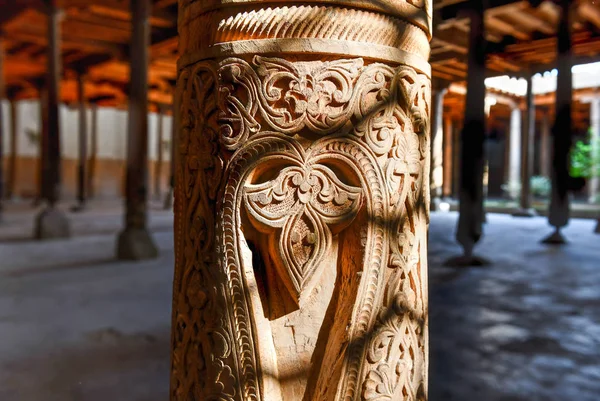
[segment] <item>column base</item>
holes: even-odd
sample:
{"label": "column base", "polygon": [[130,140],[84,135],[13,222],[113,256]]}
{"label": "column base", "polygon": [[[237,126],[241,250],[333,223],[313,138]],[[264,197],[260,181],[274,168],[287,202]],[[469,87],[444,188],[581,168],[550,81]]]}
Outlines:
{"label": "column base", "polygon": [[144,228],[127,228],[119,234],[117,245],[117,258],[121,260],[140,260],[153,259],[158,257],[158,250],[150,233]]}
{"label": "column base", "polygon": [[48,206],[37,216],[35,222],[34,237],[38,240],[47,240],[69,238],[70,236],[70,225],[67,217],[63,212],[56,208]]}
{"label": "column base", "polygon": [[541,241],[543,244],[552,245],[563,245],[569,243],[566,239],[562,234],[559,229],[556,229],[553,233]]}
{"label": "column base", "polygon": [[482,257],[475,255],[460,255],[458,256],[452,257],[444,262],[444,266],[451,267],[461,268],[468,267],[482,267],[486,266],[491,265],[490,261]]}
{"label": "column base", "polygon": [[512,213],[513,218],[514,217],[524,217],[529,218],[534,217],[538,215],[536,210],[532,208],[528,208],[526,209],[519,209]]}

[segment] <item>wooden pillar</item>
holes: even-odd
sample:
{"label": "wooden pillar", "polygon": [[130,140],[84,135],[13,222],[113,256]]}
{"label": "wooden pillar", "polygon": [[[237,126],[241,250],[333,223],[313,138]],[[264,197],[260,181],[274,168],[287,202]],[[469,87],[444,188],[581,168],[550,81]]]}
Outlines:
{"label": "wooden pillar", "polygon": [[464,253],[463,257],[454,259],[448,262],[454,265],[468,265],[482,261],[473,258],[473,248],[482,235],[482,226],[484,219],[483,181],[485,160],[484,151],[486,112],[485,107],[486,90],[485,86],[486,60],[486,48],[483,1],[478,0],[470,0],[468,5],[470,13],[470,23],[467,88],[464,124],[461,136],[461,164],[460,168],[459,219],[456,238],[463,247]]}
{"label": "wooden pillar", "polygon": [[149,61],[150,29],[149,20],[151,9],[151,0],[131,0],[130,4],[133,24],[130,54],[131,56],[129,114],[126,177],[126,205],[125,228],[119,236],[117,247],[117,255],[119,259],[134,260],[153,258],[158,257],[158,251],[147,228],[148,166],[148,67]]}
{"label": "wooden pillar", "polygon": [[531,180],[533,169],[533,155],[535,136],[535,119],[536,113],[534,99],[532,75],[528,75],[527,80],[526,108],[525,117],[525,122],[522,130],[521,145],[521,188],[519,209],[514,215],[520,217],[534,217],[536,213],[532,206]]}
{"label": "wooden pillar", "polygon": [[443,197],[448,198],[453,196],[454,165],[453,161],[454,157],[454,140],[452,119],[449,116],[444,119],[444,137],[443,146],[444,150],[443,165],[443,173],[444,177],[443,182]]}
{"label": "wooden pillar", "polygon": [[444,151],[443,147],[444,141],[444,135],[443,131],[444,125],[443,113],[444,97],[448,90],[447,88],[440,88],[434,92],[432,100],[434,104],[433,108],[433,121],[431,133],[432,137],[431,142],[432,153],[431,174],[431,182],[432,208],[437,208],[443,193],[443,184],[444,178],[443,167]]}
{"label": "wooden pillar", "polygon": [[569,191],[570,187],[569,154],[572,143],[572,103],[573,99],[572,78],[572,47],[570,19],[571,0],[560,0],[561,13],[558,31],[558,43],[557,62],[558,70],[556,100],[556,115],[554,125],[552,130],[553,150],[551,178],[552,178],[552,189],[549,213],[549,224],[555,228],[554,233],[542,241],[551,244],[562,244],[567,242],[559,231],[568,224],[570,215],[570,208]]}
{"label": "wooden pillar", "polygon": [[90,156],[88,162],[89,163],[87,171],[88,171],[87,178],[87,190],[88,198],[93,198],[95,195],[95,179],[97,159],[97,154],[98,144],[97,140],[98,120],[98,107],[96,103],[93,103],[91,109],[91,117],[90,148]]}
{"label": "wooden pillar", "polygon": [[46,157],[43,178],[43,197],[47,203],[47,207],[36,217],[35,234],[36,239],[45,239],[64,238],[70,235],[69,224],[65,214],[56,207],[60,197],[61,173],[61,150],[59,124],[60,89],[61,73],[61,49],[60,44],[62,11],[56,6],[56,0],[46,0],[48,28],[48,56],[47,89],[46,140],[44,144]]}
{"label": "wooden pillar", "polygon": [[5,70],[4,72],[5,55],[4,40],[0,36],[0,219],[3,209],[3,205],[5,193],[4,154],[4,140],[5,134],[4,130],[5,122],[4,108],[2,107],[5,96]]}
{"label": "wooden pillar", "polygon": [[9,171],[7,193],[8,198],[14,198],[16,195],[17,172],[18,142],[17,132],[18,128],[17,121],[17,103],[15,99],[10,99],[10,143],[11,145],[10,156],[8,165]]}
{"label": "wooden pillar", "polygon": [[464,120],[459,119],[457,120],[453,120],[453,148],[455,149],[453,153],[453,183],[452,188],[453,196],[459,198],[460,189],[461,161],[461,145],[462,129],[464,124]]}
{"label": "wooden pillar", "polygon": [[87,111],[85,93],[85,78],[83,72],[78,72],[78,86],[79,120],[78,151],[77,186],[77,195],[78,205],[73,208],[76,211],[84,209],[86,203],[87,197],[86,185],[87,181],[86,166],[87,168]]}
{"label": "wooden pillar", "polygon": [[[171,401],[237,400],[291,401],[426,400],[428,363],[427,316],[427,232],[429,193],[431,82],[428,62],[431,1],[360,1],[332,0],[316,4],[283,0],[244,1],[231,8],[231,0],[197,1],[179,1],[181,107],[175,204],[175,270],[173,298]],[[219,26],[218,34],[204,35],[205,28]],[[267,39],[257,32],[279,32]]]}
{"label": "wooden pillar", "polygon": [[154,178],[154,193],[156,201],[161,199],[161,187],[162,175],[163,153],[163,119],[164,113],[162,104],[158,106],[158,117],[157,138],[156,149],[157,155],[155,171]]}
{"label": "wooden pillar", "polygon": [[550,177],[551,153],[551,145],[550,141],[551,137],[551,125],[550,123],[549,110],[544,111],[540,127],[541,131],[540,158],[540,172],[541,176],[546,177]]}

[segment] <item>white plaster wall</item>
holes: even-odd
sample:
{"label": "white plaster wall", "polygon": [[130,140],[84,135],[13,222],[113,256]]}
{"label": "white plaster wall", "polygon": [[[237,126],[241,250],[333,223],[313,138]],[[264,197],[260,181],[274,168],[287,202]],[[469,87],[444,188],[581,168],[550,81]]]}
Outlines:
{"label": "white plaster wall", "polygon": [[[97,134],[98,148],[97,159],[125,160],[126,156],[128,117],[127,111],[111,108],[97,107]],[[40,103],[36,100],[17,101],[17,152],[19,156],[38,157],[38,143],[30,141],[27,131],[32,131],[39,135],[41,131],[40,120]],[[78,136],[79,124],[78,109],[62,105],[60,106],[61,151],[64,158],[74,159],[78,158]],[[149,160],[157,160],[158,120],[158,115],[154,113],[149,113]],[[8,101],[3,101],[4,147],[6,155],[10,153],[10,106]],[[163,140],[171,141],[172,117],[164,115],[163,120]],[[92,110],[87,109],[88,155],[91,150]],[[163,160],[168,161],[170,157],[170,149],[163,149]]]}
{"label": "white plaster wall", "polygon": [[127,132],[127,113],[126,111],[109,108],[98,108],[97,113],[97,118],[98,122],[97,133],[98,149],[97,158],[122,160],[126,160]]}
{"label": "white plaster wall", "polygon": [[[158,126],[159,118],[157,113],[149,113],[149,142],[149,160],[155,161],[158,160]],[[167,140],[170,144],[172,129],[172,116],[163,115],[162,122],[163,131],[162,135],[163,143]],[[170,147],[164,148],[163,146],[162,151],[162,160],[167,162],[170,158]]]}
{"label": "white plaster wall", "polygon": [[76,108],[72,108],[62,104],[59,110],[60,120],[61,146],[61,151],[63,158],[74,159],[78,158],[78,136],[79,126],[78,111]]}
{"label": "white plaster wall", "polygon": [[9,136],[10,138],[10,122],[9,117],[10,119],[9,112],[10,114],[9,103],[4,100],[0,102],[0,106],[2,109],[2,118],[3,132],[4,134],[3,139],[4,155],[10,153],[9,147],[10,143]]}
{"label": "white plaster wall", "polygon": [[41,130],[41,126],[40,115],[41,111],[39,102],[34,100],[28,100],[26,101],[21,101],[16,103],[17,129],[17,155],[22,156],[37,157],[39,153],[38,142],[33,142],[27,134],[28,131],[35,132],[38,136],[38,141]]}

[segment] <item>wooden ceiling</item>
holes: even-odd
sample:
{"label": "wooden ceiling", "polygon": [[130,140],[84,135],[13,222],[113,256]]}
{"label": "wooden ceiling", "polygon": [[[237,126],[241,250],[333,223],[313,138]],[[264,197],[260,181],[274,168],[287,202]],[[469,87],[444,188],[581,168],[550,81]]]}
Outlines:
{"label": "wooden ceiling", "polygon": [[[129,75],[128,59],[131,25],[128,0],[58,0],[64,12],[62,28],[62,56],[64,67],[64,81],[61,88],[63,100],[67,102],[76,101],[76,76],[82,70],[86,77],[86,95],[90,100],[113,105],[126,104]],[[556,56],[556,33],[559,15],[559,7],[550,0],[487,0],[489,7],[485,15],[488,46],[488,67],[490,76],[506,74],[520,76],[553,68]],[[43,0],[0,0],[0,23],[5,50],[5,72],[9,96],[18,99],[37,97],[45,74],[47,37]],[[449,82],[462,82],[467,73],[466,57],[468,50],[469,20],[465,13],[466,0],[434,0],[434,33],[431,56],[434,79]],[[150,82],[150,101],[154,104],[170,104],[176,75],[177,45],[177,0],[153,0]],[[598,60],[600,53],[600,0],[573,0],[573,28],[574,52],[578,63]]]}
{"label": "wooden ceiling", "polygon": [[[58,2],[63,12],[61,43],[64,81],[61,87],[62,97],[65,102],[76,102],[77,87],[76,82],[78,72],[85,75],[85,93],[89,100],[112,105],[122,105],[126,103],[129,78],[129,43],[131,32],[131,19],[128,0],[62,0]],[[7,89],[9,96],[16,99],[39,97],[39,87],[43,84],[46,69],[47,21],[43,0],[0,0],[0,21],[5,52],[5,61],[4,65]],[[177,41],[177,0],[154,0],[151,22],[152,30],[149,79],[150,88],[149,97],[152,104],[171,104],[173,88],[176,79]]]}
{"label": "wooden ceiling", "polygon": [[[560,14],[559,6],[550,0],[486,0],[489,8],[485,11],[486,37],[488,44],[488,54],[487,65],[490,76],[506,74],[516,76],[521,76],[553,69],[556,58],[557,40],[556,36]],[[434,77],[443,80],[455,82],[464,80],[467,75],[467,63],[469,20],[465,12],[466,0],[434,0],[434,36],[432,42],[431,61]],[[572,21],[573,43],[576,64],[600,60],[600,0],[572,0]]]}

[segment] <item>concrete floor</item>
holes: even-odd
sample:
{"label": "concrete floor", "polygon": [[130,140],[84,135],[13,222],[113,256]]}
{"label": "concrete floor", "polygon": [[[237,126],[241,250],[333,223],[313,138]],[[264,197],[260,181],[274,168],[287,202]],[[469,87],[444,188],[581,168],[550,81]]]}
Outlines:
{"label": "concrete floor", "polygon": [[432,219],[430,246],[431,400],[534,401],[557,401],[561,400],[600,401],[600,236],[593,234],[595,220],[573,220],[564,233],[571,240],[570,244],[559,248],[542,245],[538,241],[552,231],[543,218],[525,219],[489,213],[484,238],[476,251],[495,262],[489,267],[458,270],[441,267],[444,260],[460,252],[453,240],[456,214],[435,214]]}
{"label": "concrete floor", "polygon": [[[171,214],[154,208],[150,224],[162,253],[158,260],[141,263],[122,263],[114,260],[115,235],[120,228],[122,219],[118,205],[97,204],[82,214],[71,215],[75,239],[37,244],[28,240],[32,229],[33,213],[27,205],[9,206],[0,234],[0,339],[0,401],[161,401],[168,400],[169,338],[173,250]],[[548,248],[538,242],[549,230],[544,219],[515,219],[508,216],[490,215],[485,238],[476,250],[495,262],[491,267],[456,270],[442,267],[443,261],[460,251],[453,239],[456,214],[433,215],[430,242],[431,334],[431,401],[489,401],[554,400],[599,401],[600,394],[600,236],[593,236],[594,221],[574,220],[565,233],[574,242],[562,248]]]}
{"label": "concrete floor", "polygon": [[141,263],[122,263],[114,260],[115,237],[122,223],[119,208],[102,206],[98,209],[71,216],[75,239],[38,243],[25,241],[32,231],[33,213],[21,209],[11,215],[9,208],[0,234],[0,339],[0,401],[163,401],[168,399],[171,289],[173,257],[172,216],[170,212],[153,211],[151,224],[162,254],[158,260]]}

